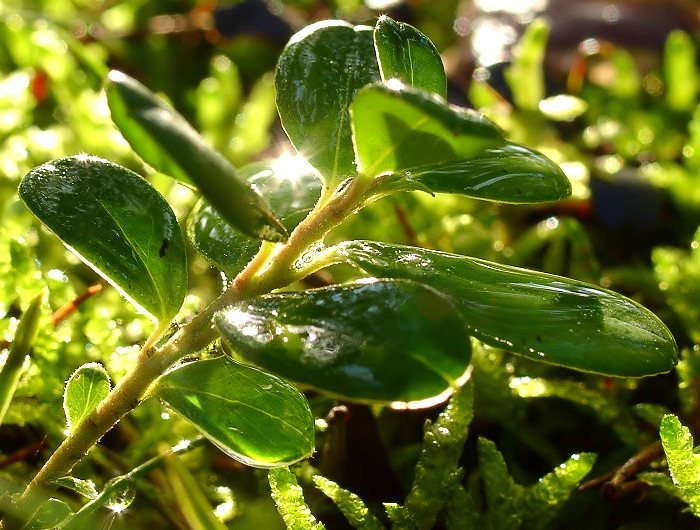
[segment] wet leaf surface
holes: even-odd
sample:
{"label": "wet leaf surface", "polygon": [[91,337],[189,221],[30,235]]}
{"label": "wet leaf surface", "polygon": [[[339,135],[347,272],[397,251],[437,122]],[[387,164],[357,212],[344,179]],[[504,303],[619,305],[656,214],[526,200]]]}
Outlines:
{"label": "wet leaf surface", "polygon": [[332,188],[356,172],[349,120],[349,107],[356,92],[367,84],[380,79],[372,36],[372,28],[364,26],[353,26],[345,22],[331,20],[313,24],[295,35],[283,51],[278,63],[275,78],[278,109],[283,126],[293,145],[322,175],[327,186]]}
{"label": "wet leaf surface", "polygon": [[671,333],[655,315],[632,300],[596,286],[561,277],[458,255],[406,246],[364,241],[353,241],[340,246],[348,262],[377,277],[402,278],[424,283],[448,295],[459,309],[471,334],[488,344],[537,360],[581,370],[616,376],[645,376],[669,371],[677,360],[677,347]]}
{"label": "wet leaf surface", "polygon": [[292,385],[274,376],[256,368],[240,364],[227,357],[223,356],[215,359],[192,362],[181,366],[169,372],[156,383],[154,394],[161,398],[173,409],[190,421],[221,449],[233,458],[247,465],[264,468],[288,465],[310,455],[314,447],[314,420],[305,397]]}
{"label": "wet leaf surface", "polygon": [[354,283],[301,292],[293,292],[263,296],[236,305],[218,314],[215,321],[224,338],[236,352],[249,361],[289,379],[345,399],[366,402],[380,402],[415,408],[443,401],[465,373],[471,357],[470,342],[463,323],[452,303],[438,292],[419,284],[403,281],[379,281],[372,283]]}
{"label": "wet leaf surface", "polygon": [[157,170],[188,183],[193,183],[227,221],[251,236],[272,241],[284,241],[288,235],[263,199],[222,155],[211,147],[188,123],[183,117],[144,86],[121,72],[111,71],[105,88],[113,120],[136,153]]}
{"label": "wet leaf surface", "polygon": [[149,313],[161,323],[167,324],[177,313],[184,299],[187,283],[184,242],[176,217],[163,197],[141,176],[116,164],[92,156],[78,155],[56,160],[35,168],[25,176],[20,185],[19,192],[22,199],[34,215],[58,236],[72,251],[113,285],[138,307]]}

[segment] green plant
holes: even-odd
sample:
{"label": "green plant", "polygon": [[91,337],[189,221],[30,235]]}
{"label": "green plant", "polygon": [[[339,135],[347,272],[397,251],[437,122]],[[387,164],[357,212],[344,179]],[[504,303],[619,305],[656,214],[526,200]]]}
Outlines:
{"label": "green plant", "polygon": [[[232,278],[221,295],[184,324],[171,327],[187,294],[186,245],[172,208],[147,180],[122,166],[93,156],[79,155],[54,160],[30,171],[20,184],[20,196],[31,211],[73,251],[154,321],[153,330],[141,349],[132,369],[107,393],[109,382],[96,365],[82,366],[64,390],[70,433],[8,512],[6,525],[31,517],[41,505],[46,518],[46,495],[118,420],[148,397],[157,397],[186,418],[230,456],[257,467],[281,468],[310,456],[314,447],[314,417],[304,395],[291,382],[343,400],[413,409],[444,402],[458,387],[460,417],[442,416],[443,423],[461,422],[464,436],[472,401],[468,383],[473,338],[534,360],[604,375],[638,377],[670,371],[676,359],[675,341],[660,320],[633,300],[586,283],[464,256],[376,241],[334,240],[333,232],[344,220],[372,202],[397,192],[449,193],[514,204],[554,201],[568,196],[571,185],[558,166],[538,152],[506,140],[503,131],[479,113],[446,104],[443,65],[431,42],[413,27],[381,17],[374,29],[333,20],[315,24],[298,33],[284,49],[275,74],[277,105],[282,123],[294,147],[311,166],[301,170],[274,160],[238,169],[211,147],[168,105],[138,82],[116,71],[109,74],[106,87],[112,118],[135,152],[152,167],[197,189],[203,197],[187,219],[187,233],[195,249]],[[396,525],[431,524],[441,507],[410,498],[404,507],[388,508]],[[465,438],[439,439],[440,430],[428,431],[438,447],[452,447],[430,484],[450,476],[449,491],[457,490],[459,448]],[[338,263],[353,266],[355,281],[300,291],[302,280]],[[523,493],[512,481],[487,442],[482,444],[483,459],[499,469],[487,481],[505,480],[523,503],[541,503],[551,492]],[[277,503],[303,503],[286,471],[271,473]],[[70,528],[78,514],[59,508],[52,524]],[[591,467],[591,457],[567,481],[567,493]],[[108,501],[108,495],[91,495],[93,502]],[[424,489],[417,475],[416,497]]]}

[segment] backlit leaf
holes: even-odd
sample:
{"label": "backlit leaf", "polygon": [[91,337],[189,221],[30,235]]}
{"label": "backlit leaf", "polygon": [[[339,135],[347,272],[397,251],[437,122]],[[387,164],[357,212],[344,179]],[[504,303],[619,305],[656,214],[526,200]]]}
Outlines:
{"label": "backlit leaf", "polygon": [[92,156],[78,155],[56,160],[35,168],[24,177],[19,188],[19,194],[32,213],[57,235],[72,251],[113,285],[130,301],[150,314],[163,325],[168,323],[178,311],[184,299],[187,283],[184,242],[176,217],[163,197],[141,176],[116,164]]}
{"label": "backlit leaf", "polygon": [[393,172],[422,166],[453,162],[474,157],[487,149],[502,146],[505,140],[499,128],[482,115],[472,110],[449,105],[443,98],[404,85],[396,80],[385,84],[373,84],[359,91],[351,106],[351,117],[354,143],[358,161],[358,170],[369,178],[385,172]]}
{"label": "backlit leaf", "polygon": [[346,22],[331,20],[310,25],[293,37],[282,52],[276,69],[275,82],[278,109],[283,126],[295,148],[319,171],[328,187],[333,188],[347,177],[354,175],[356,171],[349,119],[349,107],[356,92],[367,84],[380,79],[372,37],[372,28],[364,26],[354,27]]}
{"label": "backlit leaf", "polygon": [[71,376],[65,386],[63,405],[69,429],[72,430],[86,418],[108,394],[110,390],[110,379],[105,369],[99,363],[88,363],[78,368]]}
{"label": "backlit leaf", "polygon": [[309,456],[314,448],[314,420],[305,397],[293,386],[278,378],[255,368],[239,364],[227,357],[223,356],[215,359],[192,362],[176,368],[164,375],[156,384],[154,393],[203,432],[208,438],[231,457],[250,466],[265,468],[284,466]]}
{"label": "backlit leaf", "polygon": [[450,296],[461,312],[471,334],[486,343],[533,359],[580,370],[618,376],[640,377],[669,371],[677,360],[677,347],[671,333],[656,316],[635,302],[611,291],[570,279],[458,255],[406,246],[363,241],[343,243],[339,250],[350,263],[377,277],[401,278],[422,282]]}
{"label": "backlit leaf", "polygon": [[218,314],[215,322],[225,340],[245,359],[284,377],[348,400],[391,403],[398,407],[421,407],[443,401],[462,380],[471,356],[470,342],[461,319],[450,301],[439,293],[423,285],[402,281],[380,281],[340,285],[307,291],[268,295],[240,303]]}
{"label": "backlit leaf", "polygon": [[381,16],[377,21],[374,32],[374,40],[381,76],[384,81],[394,78],[398,79],[407,85],[427,91],[436,93],[446,99],[447,86],[446,76],[440,55],[432,42],[426,36],[413,26],[402,22],[398,22],[386,16]]}
{"label": "backlit leaf", "polygon": [[251,236],[272,241],[282,241],[286,239],[286,232],[262,198],[221,154],[213,149],[188,123],[180,114],[135,80],[117,71],[111,71],[106,86],[107,97],[113,120],[136,153],[157,170],[189,183],[193,183],[228,222]]}

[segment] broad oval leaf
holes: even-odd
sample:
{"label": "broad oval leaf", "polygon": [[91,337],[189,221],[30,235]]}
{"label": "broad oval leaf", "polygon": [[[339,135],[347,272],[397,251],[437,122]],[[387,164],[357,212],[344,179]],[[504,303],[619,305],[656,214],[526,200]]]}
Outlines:
{"label": "broad oval leaf", "polygon": [[263,468],[285,466],[309,456],[314,450],[314,419],[305,397],[292,385],[272,375],[253,367],[242,365],[225,356],[214,359],[192,362],[173,369],[158,380],[153,392],[172,408],[191,422],[213,442],[231,457],[247,465]]}
{"label": "broad oval leaf", "polygon": [[[259,163],[251,164],[240,169],[240,174],[266,197],[270,206],[287,230],[291,233],[298,223],[306,217],[316,203],[320,195],[320,182],[312,171],[295,171],[291,168],[285,168],[274,161],[270,163]],[[249,237],[234,228],[204,199],[200,199],[187,219],[187,234],[194,247],[218,268],[230,276],[234,276],[254,257],[261,245],[261,241]]]}
{"label": "broad oval leaf", "polygon": [[447,97],[447,81],[441,57],[434,45],[424,34],[414,27],[408,24],[396,21],[387,16],[381,16],[377,21],[374,32],[374,40],[381,76],[384,81],[395,78],[408,85],[430,92],[438,93],[443,99]]}
{"label": "broad oval leaf", "polygon": [[78,155],[56,160],[35,168],[24,177],[19,188],[19,194],[32,213],[49,228],[79,257],[119,290],[127,299],[165,325],[174,317],[183,302],[187,286],[187,277],[184,241],[176,217],[163,197],[141,176],[116,164],[92,156]]}
{"label": "broad oval leaf", "polygon": [[284,377],[341,398],[355,401],[390,403],[394,406],[416,408],[442,402],[462,381],[471,357],[470,341],[462,320],[451,301],[435,290],[414,282],[387,280],[374,282],[339,285],[320,289],[262,296],[233,306],[215,316],[215,322],[224,339],[245,359]]}
{"label": "broad oval leaf", "polygon": [[332,20],[312,24],[292,37],[280,56],[275,75],[275,81],[277,104],[282,124],[293,145],[321,174],[326,185],[332,188],[356,172],[349,120],[349,106],[356,92],[368,83],[378,81],[380,77],[372,37],[372,28],[364,26],[354,26],[342,21]]}
{"label": "broad oval leaf", "polygon": [[450,105],[441,97],[408,87],[397,80],[393,80],[386,84],[374,84],[366,87],[357,93],[350,110],[354,144],[358,162],[358,170],[365,176],[372,177],[385,172],[393,172],[421,166],[452,162],[477,156],[485,150],[502,146],[505,140],[500,129],[485,117],[475,111]]}
{"label": "broad oval leaf", "polygon": [[510,143],[503,146],[485,150],[475,157],[451,162],[419,167],[396,174],[394,186],[401,189],[418,189],[435,193],[449,193],[460,194],[475,198],[508,203],[536,203],[559,200],[571,195],[571,184],[559,166],[537,151],[515,144]]}
{"label": "broad oval leaf", "polygon": [[98,363],[87,363],[78,368],[71,376],[65,385],[63,404],[68,426],[71,431],[90,415],[102,400],[110,393],[110,379],[104,367]]}
{"label": "broad oval leaf", "polygon": [[670,371],[677,359],[677,347],[671,333],[656,316],[632,300],[610,291],[570,279],[458,255],[406,246],[364,241],[353,241],[341,245],[339,250],[349,262],[373,276],[410,279],[424,283],[450,296],[461,312],[471,334],[488,344],[537,360],[581,370],[616,376],[640,377]]}
{"label": "broad oval leaf", "polygon": [[145,161],[159,171],[189,183],[193,183],[227,221],[245,233],[257,238],[283,242],[287,236],[285,229],[270,210],[265,201],[221,154],[215,150],[193,129],[183,117],[144,86],[121,72],[111,71],[106,86],[107,98],[114,122],[136,153]]}

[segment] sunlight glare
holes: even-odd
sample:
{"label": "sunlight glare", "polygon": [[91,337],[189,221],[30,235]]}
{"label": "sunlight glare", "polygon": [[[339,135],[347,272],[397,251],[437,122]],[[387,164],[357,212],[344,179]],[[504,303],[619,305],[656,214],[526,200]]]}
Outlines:
{"label": "sunlight glare", "polygon": [[285,150],[276,158],[271,162],[270,167],[279,180],[284,180],[288,181],[293,185],[298,184],[302,176],[312,173],[314,169],[302,155],[297,153],[293,153]]}

